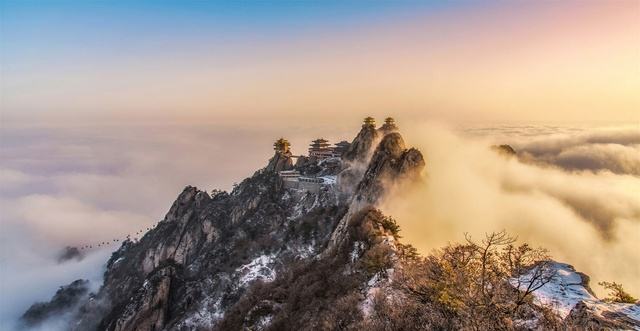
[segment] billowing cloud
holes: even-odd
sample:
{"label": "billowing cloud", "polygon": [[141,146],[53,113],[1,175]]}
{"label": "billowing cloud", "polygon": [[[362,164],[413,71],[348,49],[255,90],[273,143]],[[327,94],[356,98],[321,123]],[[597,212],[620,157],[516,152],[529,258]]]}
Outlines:
{"label": "billowing cloud", "polygon": [[[406,135],[409,143],[421,149],[427,159],[426,184],[393,195],[382,206],[384,211],[396,217],[403,228],[404,239],[425,253],[452,241],[464,241],[464,232],[478,237],[487,232],[506,230],[535,246],[547,247],[556,259],[573,264],[580,270],[592,276],[594,288],[597,281],[610,280],[621,282],[634,294],[640,293],[640,285],[636,282],[640,274],[640,254],[635,247],[640,236],[640,177],[628,174],[616,174],[610,171],[568,171],[559,167],[545,167],[500,155],[487,147],[494,141],[493,136],[471,138],[456,134],[446,128],[426,125],[409,130]],[[556,151],[564,150],[565,140],[561,145],[554,135],[548,136],[548,142],[543,135],[536,134],[536,146],[557,146]],[[625,135],[629,144],[634,144],[634,137]],[[589,133],[583,133],[584,137],[595,137]],[[547,151],[551,147],[538,147]]]}
{"label": "billowing cloud", "polygon": [[625,128],[614,128],[587,130],[570,134],[566,133],[536,138],[529,141],[520,140],[514,143],[516,149],[524,159],[560,167],[569,170],[590,170],[595,172],[607,170],[617,174],[627,174],[640,176],[640,126]]}
{"label": "billowing cloud", "polygon": [[594,144],[590,145],[582,145],[564,150],[548,161],[567,169],[588,169],[595,170],[606,169],[615,173],[640,175],[640,145],[627,146],[623,146],[615,144]]}

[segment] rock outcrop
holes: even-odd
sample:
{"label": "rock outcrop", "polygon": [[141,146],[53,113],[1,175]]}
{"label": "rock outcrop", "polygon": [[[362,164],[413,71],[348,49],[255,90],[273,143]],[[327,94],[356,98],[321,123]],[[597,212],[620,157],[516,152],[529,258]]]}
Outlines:
{"label": "rock outcrop", "polygon": [[368,166],[368,163],[382,135],[379,130],[376,130],[375,126],[365,124],[354,139],[342,157],[344,164],[344,171],[340,172],[339,177],[340,189],[346,192],[353,193],[365,172]]}
{"label": "rock outcrop", "polygon": [[280,138],[273,144],[275,152],[273,157],[270,159],[265,171],[276,172],[287,170],[293,168],[293,158],[292,154],[290,150],[290,145],[289,141],[283,138]]}
{"label": "rock outcrop", "polygon": [[370,208],[380,202],[386,193],[397,185],[406,185],[408,181],[415,181],[420,180],[420,174],[425,166],[425,162],[421,152],[413,148],[407,149],[401,134],[394,132],[384,136],[377,146],[361,178],[355,188],[352,199],[347,213],[339,223],[332,236],[327,252],[339,246],[345,239],[345,234],[350,223],[351,218],[361,210],[366,208]]}
{"label": "rock outcrop", "polygon": [[425,166],[425,162],[421,152],[413,148],[407,149],[401,134],[394,132],[389,134],[385,135],[377,147],[369,163],[369,165],[362,179],[357,187],[356,196],[356,200],[374,204],[384,195],[385,189],[395,184],[400,183],[405,180],[418,180],[420,173]]}
{"label": "rock outcrop", "polygon": [[572,326],[576,329],[589,330],[640,330],[640,305],[626,304],[619,304],[588,301],[581,301],[576,304],[567,317],[566,322],[568,326]]}
{"label": "rock outcrop", "polygon": [[270,159],[266,168],[268,171],[277,172],[284,170],[292,169],[294,164],[291,152],[282,153],[284,152],[275,152],[274,156]]}
{"label": "rock outcrop", "polygon": [[366,163],[371,155],[371,152],[375,149],[375,145],[379,140],[381,135],[375,127],[370,125],[363,125],[363,127],[354,139],[348,149],[344,154],[342,158],[346,161],[350,163],[358,162],[362,163]]}
{"label": "rock outcrop", "polygon": [[45,323],[52,318],[59,318],[66,314],[73,312],[80,303],[82,299],[88,295],[89,289],[89,280],[77,280],[67,285],[60,287],[51,300],[46,303],[35,303],[22,315],[21,322],[27,327],[33,327]]}
{"label": "rock outcrop", "polygon": [[516,151],[509,145],[503,144],[501,145],[493,145],[492,144],[491,149],[497,152],[502,155],[507,156],[515,156],[517,155]]}

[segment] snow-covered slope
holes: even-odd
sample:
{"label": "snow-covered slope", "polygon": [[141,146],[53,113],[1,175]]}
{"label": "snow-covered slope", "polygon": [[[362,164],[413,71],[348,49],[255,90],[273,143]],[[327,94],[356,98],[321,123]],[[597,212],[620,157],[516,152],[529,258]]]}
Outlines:
{"label": "snow-covered slope", "polygon": [[[587,319],[583,322],[592,322],[604,327],[630,329],[640,330],[640,304],[611,303],[598,299],[589,288],[588,278],[575,270],[573,266],[563,263],[553,262],[551,268],[556,272],[552,280],[533,293],[535,303],[553,309],[562,319]],[[522,276],[525,280],[531,276],[532,271]]]}
{"label": "snow-covered slope", "polygon": [[[573,308],[581,301],[594,301],[598,300],[589,289],[585,288],[582,276],[576,272],[574,268],[570,265],[563,263],[554,262],[551,267],[555,272],[555,277],[548,283],[544,285],[534,293],[536,303],[552,308],[563,318],[567,317]],[[522,276],[522,278],[527,279],[533,271]]]}

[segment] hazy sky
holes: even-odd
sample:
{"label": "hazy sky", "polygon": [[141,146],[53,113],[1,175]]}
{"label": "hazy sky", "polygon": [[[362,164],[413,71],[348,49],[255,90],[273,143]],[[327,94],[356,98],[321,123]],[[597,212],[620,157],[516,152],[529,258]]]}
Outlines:
{"label": "hazy sky", "polygon": [[458,121],[489,121],[638,122],[640,114],[640,1],[520,1],[426,2],[320,1],[260,2],[74,1],[0,1],[1,105],[3,119],[59,121],[102,119],[244,121],[249,119],[299,122],[310,119],[327,122],[338,116],[356,119],[367,113],[379,116],[390,113],[402,118],[431,118]]}

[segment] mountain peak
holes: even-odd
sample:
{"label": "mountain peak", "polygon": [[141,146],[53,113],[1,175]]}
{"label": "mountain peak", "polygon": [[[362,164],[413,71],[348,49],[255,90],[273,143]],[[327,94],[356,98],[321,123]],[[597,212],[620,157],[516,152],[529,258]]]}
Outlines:
{"label": "mountain peak", "polygon": [[369,156],[372,149],[379,138],[380,134],[376,129],[374,125],[364,124],[361,129],[357,135],[352,142],[349,148],[346,152],[343,157],[345,161],[352,162],[366,162]]}
{"label": "mountain peak", "polygon": [[425,166],[425,162],[421,152],[416,149],[407,149],[401,134],[397,132],[393,132],[385,135],[377,146],[362,180],[358,186],[356,198],[361,201],[366,201],[373,204],[377,202],[385,192],[385,188],[398,182],[408,179],[416,179]]}

